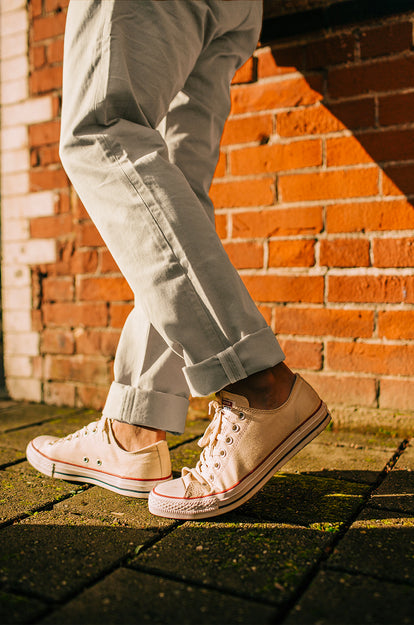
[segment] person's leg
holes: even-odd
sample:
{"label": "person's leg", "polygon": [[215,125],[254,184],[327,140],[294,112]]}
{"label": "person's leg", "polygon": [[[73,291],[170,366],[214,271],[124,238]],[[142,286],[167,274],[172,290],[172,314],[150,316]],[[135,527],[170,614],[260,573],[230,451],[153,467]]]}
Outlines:
{"label": "person's leg", "polygon": [[[217,144],[228,108],[228,86],[233,72],[253,50],[258,28],[258,3],[240,2],[232,8],[224,3],[134,2],[121,1],[100,3],[79,0],[70,6],[65,46],[64,97],[61,150],[62,160],[77,189],[143,307],[153,341],[147,352],[153,357],[157,342],[168,369],[177,371],[177,360],[186,362],[186,378],[196,395],[208,393],[247,375],[249,370],[257,370],[284,358],[280,348],[225,255],[208,215],[178,167],[168,160],[166,145],[155,127],[165,114],[167,105],[186,80],[204,47],[215,44],[218,54],[224,52],[228,60],[219,70],[217,84],[226,88],[225,96],[215,102],[218,123],[210,123],[211,141]],[[189,391],[181,379],[182,394],[176,387],[173,402],[167,392],[135,387],[130,383],[135,371],[121,368],[124,382],[116,382],[109,395],[105,412],[114,419],[115,433],[122,447],[129,449],[120,429],[129,423],[154,428],[180,431],[183,427],[184,394]],[[238,296],[244,322],[227,314],[227,307],[215,293],[221,286]],[[164,437],[155,430],[141,432],[139,447]],[[223,36],[228,30],[240,31],[231,50]],[[199,105],[210,95],[199,84]],[[101,435],[106,428],[93,428],[84,433]],[[55,473],[55,463],[48,457],[47,471]],[[74,475],[66,463],[59,475]],[[148,378],[156,379],[155,369],[150,363]],[[66,441],[79,449],[75,435]],[[187,49],[182,50],[183,27]],[[45,468],[38,452],[38,468]],[[114,441],[114,431],[111,426],[108,436]],[[167,357],[162,339],[170,347]],[[58,450],[56,440],[47,442]],[[146,377],[141,370],[140,383]],[[210,164],[210,177],[214,169]]]}
{"label": "person's leg", "polygon": [[[182,400],[189,396],[189,389],[182,371],[183,361],[167,344],[147,319],[144,311],[137,305],[124,327],[117,350],[114,371],[115,380],[110,391],[104,413],[117,418],[113,425],[117,437],[127,449],[139,448],[141,435],[147,440],[151,432],[146,429],[143,433],[138,426],[128,428],[128,424],[137,423],[144,425],[149,418],[152,426],[156,428],[158,415],[165,414],[171,423],[167,429],[171,430],[174,423],[176,431],[183,431],[188,404]],[[208,194],[219,155],[219,141],[229,109],[229,82],[236,68],[244,58],[233,58],[220,77],[216,75],[215,48],[224,53],[223,41],[219,40],[217,44],[213,43],[213,51],[198,62],[183,87],[169,106],[168,113],[157,128],[167,145],[169,161],[180,169],[210,220],[214,225],[214,208]],[[246,46],[234,40],[230,47],[227,41],[226,47],[235,50],[239,47],[241,53],[248,57],[249,51],[243,50]],[[126,393],[130,395],[129,405],[133,400],[133,408],[118,410]],[[154,430],[152,437],[161,437],[161,430]],[[243,33],[233,32],[233,38],[244,37]],[[204,97],[207,90],[209,99]]]}
{"label": "person's leg", "polygon": [[[212,403],[216,415],[199,443],[204,448],[195,469],[184,468],[180,479],[155,486],[150,494],[149,509],[154,514],[171,518],[190,519],[206,518],[222,514],[239,506],[260,489],[279,468],[323,430],[329,422],[330,417],[326,406],[311,387],[301,377],[296,375],[282,361],[265,368],[224,386],[217,394],[218,401]],[[198,61],[184,88],[174,101],[166,121],[165,136],[170,138],[170,154],[176,154],[176,162],[182,169],[195,190],[210,219],[214,218],[212,206],[207,194],[211,180],[203,169],[197,169],[197,155],[202,158],[206,144],[202,142],[201,155],[198,143],[192,141],[194,133],[185,134],[187,122],[192,119],[207,128],[216,121],[213,116],[208,116],[209,103],[215,102],[217,84],[208,79],[213,73],[215,49],[213,45]],[[199,111],[197,87],[203,81],[212,95]],[[226,44],[220,41],[221,50]],[[231,291],[227,300],[231,302]]]}
{"label": "person's leg", "polygon": [[[249,426],[261,423],[245,398],[250,392],[261,403],[258,387],[266,397],[265,408],[280,403],[283,393],[273,391],[270,379],[280,390],[282,380],[287,390],[291,373],[281,363],[283,355],[272,332],[266,325],[224,252],[208,214],[178,167],[168,160],[165,143],[155,128],[166,112],[163,108],[169,97],[183,88],[200,59],[216,73],[218,84],[227,88],[214,103],[219,116],[223,106],[228,109],[228,87],[232,72],[244,59],[240,52],[247,38],[252,52],[252,34],[258,25],[250,20],[259,3],[201,2],[114,2],[94,3],[78,1],[68,72],[93,98],[74,88],[64,102],[62,154],[64,163],[79,193],[145,311],[147,318],[169,346],[186,364],[183,371],[191,392],[203,395],[238,383],[244,379],[245,396],[222,392],[213,426],[207,430],[204,441],[208,441],[208,454],[203,452],[197,471],[184,473],[183,480],[168,490],[156,491],[153,509],[159,514],[175,516],[183,499],[187,502],[197,492],[196,508],[203,500],[213,511],[226,509],[211,492],[209,479],[205,482],[204,468],[210,468],[217,442],[228,438],[222,424],[231,421],[224,416],[224,403],[245,406],[247,415],[244,442],[252,454],[245,454],[239,445],[227,472],[221,473],[218,481],[234,494],[233,477],[243,477],[247,467],[262,457],[270,445],[280,448],[280,439],[289,441],[288,455],[310,440],[326,421],[326,408],[304,382],[297,378],[291,395],[281,411],[267,410],[259,431]],[[127,410],[124,417],[135,416],[135,391],[129,384],[119,398],[119,411]],[[152,36],[156,54],[144,59],[138,45],[148,45],[148,35]],[[137,11],[145,11],[139,22],[142,38],[130,37]],[[199,81],[199,106],[203,107],[211,96]],[[260,487],[264,480],[261,470],[251,470],[255,480],[250,492]],[[95,39],[87,37],[87,28],[92,22],[97,30]],[[273,470],[280,461],[280,454],[270,453]],[[184,38],[189,45],[182,57],[182,49],[183,29],[187,25]],[[49,456],[49,470],[62,465]],[[117,492],[129,490],[129,479],[123,482]],[[100,436],[105,430],[101,428],[86,431]],[[171,420],[166,418],[160,429],[171,426]],[[136,84],[132,70],[137,71],[140,79]],[[201,34],[199,27],[203,20],[205,28]],[[161,451],[153,448],[152,456]]]}
{"label": "person's leg", "polygon": [[[221,126],[228,111],[230,78],[235,69],[253,50],[258,31],[257,15],[251,15],[261,3],[229,2],[108,2],[91,4],[92,17],[103,24],[98,56],[95,45],[72,55],[65,67],[66,76],[79,72],[80,58],[85,64],[84,76],[78,76],[77,84],[88,86],[88,99],[76,87],[64,95],[61,157],[68,173],[119,266],[131,285],[150,322],[173,351],[184,360],[184,374],[193,395],[205,395],[283,360],[283,354],[272,332],[257,309],[224,251],[210,219],[179,167],[169,160],[166,145],[156,127],[167,112],[169,103],[183,88],[202,54],[214,48],[210,69],[220,87],[220,97],[213,101],[205,83],[199,83],[198,105],[214,107]],[[77,32],[86,28],[82,19],[70,40],[76,52]],[[239,33],[233,42],[225,35],[230,31]],[[232,306],[228,304],[226,293],[232,293]],[[83,2],[72,4],[78,12]],[[94,14],[104,11],[104,19]]]}
{"label": "person's leg", "polygon": [[150,323],[137,301],[135,306],[125,322],[117,349],[114,366],[114,381],[111,386],[103,413],[107,417],[113,419],[113,429],[118,442],[127,450],[134,451],[150,443],[165,439],[165,430],[173,432],[183,432],[188,408],[189,389],[182,371],[182,359],[173,351]]}
{"label": "person's leg", "polygon": [[[204,208],[209,219],[214,223],[214,207],[209,195],[209,191],[219,154],[219,143],[217,138],[221,137],[225,120],[229,111],[224,108],[218,116],[216,108],[216,101],[226,102],[226,98],[222,96],[228,88],[226,83],[220,83],[215,72],[216,54],[224,52],[225,48],[237,48],[236,40],[241,35],[237,32],[227,34],[216,46],[213,44],[205,54],[201,56],[183,88],[170,105],[169,111],[160,128],[168,146],[169,157],[181,170]],[[273,367],[262,370],[225,387],[226,390],[246,396],[253,408],[275,408],[286,401],[294,382],[294,373],[281,361]],[[200,85],[208,92],[209,98],[201,103]]]}

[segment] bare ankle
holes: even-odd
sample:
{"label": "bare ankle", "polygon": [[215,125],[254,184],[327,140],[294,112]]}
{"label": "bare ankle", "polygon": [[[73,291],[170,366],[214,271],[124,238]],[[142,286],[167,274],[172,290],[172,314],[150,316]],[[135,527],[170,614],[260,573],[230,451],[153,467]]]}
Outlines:
{"label": "bare ankle", "polygon": [[227,386],[224,390],[242,395],[247,398],[251,407],[259,409],[274,409],[282,405],[288,398],[292,389],[295,378],[294,373],[283,363],[279,363],[278,365],[256,373],[248,377],[233,384]]}
{"label": "bare ankle", "polygon": [[160,441],[165,440],[166,436],[166,432],[164,431],[131,424],[124,422],[113,420],[112,423],[112,431],[119,446],[126,451],[137,451]]}

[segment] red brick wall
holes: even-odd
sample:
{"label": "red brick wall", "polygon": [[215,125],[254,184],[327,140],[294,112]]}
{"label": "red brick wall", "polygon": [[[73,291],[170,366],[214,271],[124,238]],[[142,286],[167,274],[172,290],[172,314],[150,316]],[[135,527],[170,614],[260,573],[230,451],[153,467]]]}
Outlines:
{"label": "red brick wall", "polygon": [[[287,353],[287,363],[313,382],[330,402],[407,409],[414,406],[414,204],[414,92],[413,15],[403,15],[375,24],[360,24],[329,33],[309,36],[263,48],[237,73],[232,90],[233,107],[223,135],[221,154],[211,194],[216,207],[218,231],[231,258]],[[59,165],[58,146],[65,0],[33,0],[30,5],[30,96],[54,94],[54,118],[30,127],[31,191],[54,190],[56,194],[55,215],[31,219],[30,236],[56,239],[58,263],[32,267],[34,300],[33,323],[41,338],[38,371],[43,380],[45,401],[100,407],[110,382],[113,357],[122,324],[131,308],[132,295]]]}

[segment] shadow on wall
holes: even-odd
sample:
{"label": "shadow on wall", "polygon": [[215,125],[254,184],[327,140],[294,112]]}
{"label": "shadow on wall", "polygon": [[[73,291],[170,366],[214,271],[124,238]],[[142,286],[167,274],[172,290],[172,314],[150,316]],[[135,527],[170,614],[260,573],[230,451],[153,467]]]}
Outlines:
{"label": "shadow on wall", "polygon": [[[339,56],[351,61],[354,35],[338,36],[294,47],[272,48],[273,68],[270,60],[263,58],[263,72],[284,75],[297,71],[302,73],[304,80],[296,79],[298,88],[296,110],[278,113],[276,122],[278,135],[284,140],[340,133],[326,139],[326,169],[343,167],[342,172],[346,176],[348,167],[360,167],[366,181],[366,197],[374,199],[414,195],[414,130],[405,126],[414,122],[414,93],[405,91],[414,89],[414,57],[400,57],[394,61],[382,60],[365,65],[355,65],[329,68],[329,64]],[[326,185],[325,192],[307,184],[307,179],[303,175],[303,200],[339,198],[338,187]],[[283,94],[276,90],[275,97],[278,107],[284,107]],[[351,188],[345,197],[360,197],[360,190]],[[378,165],[383,174],[379,180],[374,165]],[[289,184],[281,186],[289,195]],[[387,228],[387,224],[378,221],[378,225]],[[332,181],[336,178],[332,170]]]}
{"label": "shadow on wall", "polygon": [[[260,147],[231,151],[231,173],[237,175],[276,173],[277,203],[296,205],[317,202],[326,206],[326,230],[328,234],[364,234],[370,232],[409,230],[414,227],[414,118],[414,57],[412,53],[412,23],[408,20],[389,22],[382,26],[372,25],[327,35],[317,35],[310,40],[291,43],[286,39],[259,51],[256,58],[258,83],[234,85],[232,91],[232,115],[275,110],[276,141],[272,144],[271,131],[263,131]],[[364,267],[405,268],[414,266],[411,237],[387,240],[380,236],[371,241],[371,255],[366,241],[359,249],[359,258],[352,257],[363,237],[336,242],[344,246],[342,259],[332,264],[329,255],[319,263],[330,267]],[[383,298],[362,301],[414,302],[414,286],[407,275],[406,280],[396,277],[389,278],[389,293],[385,277],[381,287]],[[349,301],[347,292],[336,301]],[[393,287],[400,280],[393,295]]]}

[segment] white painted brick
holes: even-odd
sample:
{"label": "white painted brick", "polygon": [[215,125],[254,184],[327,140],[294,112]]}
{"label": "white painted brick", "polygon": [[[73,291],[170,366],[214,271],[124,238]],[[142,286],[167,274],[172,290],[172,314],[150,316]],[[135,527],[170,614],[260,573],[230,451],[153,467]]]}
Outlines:
{"label": "white painted brick", "polygon": [[26,32],[28,28],[28,17],[26,9],[24,7],[20,10],[6,12],[2,15],[1,26],[1,33],[2,37],[9,36],[13,34],[18,33],[23,31]]}
{"label": "white painted brick", "polygon": [[10,174],[11,173],[2,175],[1,183],[2,185],[1,192],[3,197],[8,196],[13,196],[27,194],[29,190],[29,177],[28,173],[24,173]]}
{"label": "white painted brick", "polygon": [[14,333],[8,332],[4,334],[4,350],[5,356],[16,355],[34,356],[39,354],[39,334],[36,332],[18,332]]}
{"label": "white painted brick", "polygon": [[31,310],[32,302],[32,290],[30,285],[26,287],[20,287],[14,288],[4,287],[2,290],[2,307],[4,311],[24,311]]}
{"label": "white painted brick", "polygon": [[0,95],[1,101],[3,106],[9,104],[13,104],[25,100],[28,96],[28,84],[26,78],[22,78],[4,83],[0,83]]}
{"label": "white painted brick", "polygon": [[31,124],[50,120],[53,115],[53,105],[51,96],[41,96],[43,97],[33,98],[21,103],[4,106],[2,110],[2,125],[5,127],[23,124]]}
{"label": "white painted brick", "polygon": [[3,128],[0,133],[1,143],[1,147],[2,151],[9,149],[16,149],[28,146],[28,133],[27,126],[23,125],[19,125],[5,129]]}
{"label": "white painted brick", "polygon": [[7,264],[29,264],[50,263],[56,261],[56,244],[54,239],[33,239],[26,242],[5,242],[3,245],[3,256]]}
{"label": "white painted brick", "polygon": [[6,376],[21,377],[31,377],[33,373],[33,369],[31,357],[27,356],[9,356],[4,358],[4,364],[5,372]]}
{"label": "white painted brick", "polygon": [[30,218],[53,215],[54,213],[54,205],[56,200],[55,193],[51,191],[43,191],[28,194],[11,196],[4,198],[1,204],[3,222],[8,219],[23,218]]}
{"label": "white painted brick", "polygon": [[11,196],[4,198],[1,203],[1,209],[2,219],[3,223],[9,219],[13,219],[21,217],[22,207],[26,201],[26,196]]}
{"label": "white painted brick", "polygon": [[36,379],[19,377],[20,378],[7,377],[6,384],[9,395],[12,399],[19,400],[23,400],[37,402],[42,402],[42,390],[41,381]]}
{"label": "white painted brick", "polygon": [[31,285],[31,275],[30,268],[26,265],[3,265],[2,272],[2,283],[4,288],[8,288],[27,287]]}
{"label": "white painted brick", "polygon": [[31,315],[29,311],[3,311],[3,316],[2,320],[3,328],[4,332],[30,332],[32,329],[32,322]]}
{"label": "white painted brick", "polygon": [[22,31],[22,32],[7,36],[1,37],[0,44],[0,54],[2,60],[8,59],[17,56],[22,55],[27,56],[27,36],[26,32]]}
{"label": "white painted brick", "polygon": [[0,0],[0,12],[3,13],[25,8],[26,6],[26,0]]}
{"label": "white painted brick", "polygon": [[21,215],[25,217],[31,218],[45,216],[54,215],[54,208],[57,197],[55,193],[51,191],[40,191],[42,192],[31,193],[26,196],[24,202],[21,206]]}
{"label": "white painted brick", "polygon": [[19,78],[25,78],[28,74],[28,60],[26,55],[21,55],[5,60],[3,60],[1,64],[1,82],[5,82],[12,81]]}
{"label": "white painted brick", "polygon": [[30,238],[29,221],[26,219],[19,218],[15,219],[9,219],[3,219],[2,230],[2,239],[3,243],[13,241],[26,241]]}
{"label": "white painted brick", "polygon": [[30,166],[29,158],[29,154],[28,150],[24,149],[18,150],[9,150],[1,152],[1,168],[2,174],[22,172],[23,171],[28,171]]}

